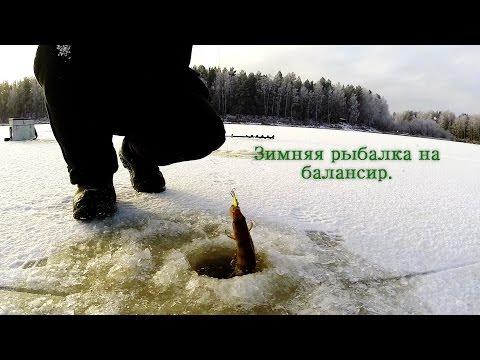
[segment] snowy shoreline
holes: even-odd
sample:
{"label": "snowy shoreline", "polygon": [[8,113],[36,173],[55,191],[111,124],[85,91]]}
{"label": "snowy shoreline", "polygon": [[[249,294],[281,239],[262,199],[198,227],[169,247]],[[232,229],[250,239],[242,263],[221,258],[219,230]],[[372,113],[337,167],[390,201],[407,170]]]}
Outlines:
{"label": "snowy shoreline", "polygon": [[381,131],[377,129],[365,126],[357,126],[346,123],[340,123],[328,125],[329,124],[315,125],[309,125],[287,124],[279,122],[275,122],[269,123],[241,121],[236,122],[232,121],[224,120],[224,124],[235,125],[251,125],[274,126],[296,128],[318,129],[335,130],[362,132],[374,133],[387,135],[391,135],[413,137],[438,140],[458,142],[465,143],[464,141],[445,139],[413,134],[388,131]]}

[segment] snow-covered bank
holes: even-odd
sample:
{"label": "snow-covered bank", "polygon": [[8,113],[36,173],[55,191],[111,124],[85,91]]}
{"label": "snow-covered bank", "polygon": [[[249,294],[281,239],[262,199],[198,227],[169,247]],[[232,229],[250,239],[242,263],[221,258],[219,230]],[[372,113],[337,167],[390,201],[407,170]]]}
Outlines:
{"label": "snow-covered bank", "polygon": [[[49,125],[37,125],[39,140],[26,142],[0,142],[0,218],[0,312],[7,313],[347,313],[480,313],[480,267],[476,260],[480,256],[479,204],[480,146],[438,140],[345,131],[226,124],[227,134],[254,134],[275,135],[275,140],[228,138],[223,147],[205,159],[161,168],[167,181],[167,191],[162,194],[139,194],[130,187],[128,171],[120,167],[114,178],[118,201],[118,213],[110,219],[88,223],[76,222],[71,215],[71,201],[75,187],[69,183],[65,165]],[[308,164],[319,167],[368,167],[362,162],[339,163],[304,161],[258,161],[253,159],[255,146],[278,150],[355,149],[365,145],[370,149],[410,149],[415,156],[419,149],[437,149],[441,155],[441,161],[420,161],[414,156],[412,161],[367,162],[369,166],[385,167],[393,179],[384,181],[338,180],[305,180],[300,176],[301,168]],[[229,228],[228,209],[231,202],[229,191],[236,188],[243,214],[257,223],[252,234],[261,262],[261,271],[247,276],[221,280],[198,275],[191,267],[199,258],[227,254],[233,250],[233,242],[223,234]],[[8,128],[0,126],[0,138],[6,137]],[[122,138],[114,136],[114,144],[118,151]]]}

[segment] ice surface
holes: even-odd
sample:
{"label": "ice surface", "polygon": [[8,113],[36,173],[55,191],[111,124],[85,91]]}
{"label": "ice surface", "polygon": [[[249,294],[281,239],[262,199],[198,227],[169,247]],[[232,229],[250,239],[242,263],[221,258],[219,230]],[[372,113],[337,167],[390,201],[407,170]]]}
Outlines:
{"label": "ice surface", "polygon": [[[480,146],[428,139],[349,131],[226,124],[227,135],[275,135],[275,140],[229,138],[219,151],[204,159],[162,167],[168,190],[161,194],[136,193],[130,186],[128,171],[121,166],[114,178],[118,201],[118,213],[110,219],[86,223],[74,221],[70,211],[74,187],[69,183],[66,167],[49,125],[36,125],[39,137],[36,141],[0,142],[0,313],[40,314],[191,313],[369,314],[442,313],[463,314],[480,313],[480,283],[478,259],[480,255],[479,204]],[[212,259],[233,256],[235,245],[224,233],[232,227],[228,215],[231,188],[236,190],[243,214],[256,223],[252,235],[260,262],[258,272],[241,277],[218,279],[196,274],[195,265]],[[255,161],[254,148],[259,145],[267,149],[287,150],[346,149],[411,149],[413,161],[330,163],[328,156],[322,161]],[[300,177],[302,166],[325,167],[384,167],[392,176],[392,180],[378,181],[344,180],[305,180]],[[418,149],[436,149],[440,151],[441,161],[419,161],[416,156]],[[0,139],[8,136],[8,127],[0,127]],[[119,149],[122,138],[114,135],[114,146]]]}

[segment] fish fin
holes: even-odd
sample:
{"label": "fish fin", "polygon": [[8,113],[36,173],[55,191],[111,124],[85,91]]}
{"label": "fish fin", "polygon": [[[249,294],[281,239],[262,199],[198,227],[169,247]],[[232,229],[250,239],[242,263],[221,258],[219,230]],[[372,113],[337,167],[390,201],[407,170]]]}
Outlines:
{"label": "fish fin", "polygon": [[248,229],[249,233],[251,231],[255,224],[253,220],[249,222]]}
{"label": "fish fin", "polygon": [[233,240],[235,240],[235,237],[234,239],[233,234],[229,233],[226,229],[225,231],[225,234],[230,238]]}

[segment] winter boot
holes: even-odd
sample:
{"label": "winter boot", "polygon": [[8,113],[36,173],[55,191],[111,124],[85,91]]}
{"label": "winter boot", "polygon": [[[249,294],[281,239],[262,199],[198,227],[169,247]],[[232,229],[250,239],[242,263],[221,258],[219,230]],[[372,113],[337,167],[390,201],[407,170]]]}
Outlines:
{"label": "winter boot", "polygon": [[154,193],[159,193],[165,191],[165,180],[157,165],[146,163],[146,162],[135,157],[124,139],[119,153],[119,157],[124,167],[129,170],[131,183],[134,189],[139,192]]}
{"label": "winter boot", "polygon": [[116,194],[112,183],[100,185],[78,185],[78,189],[74,196],[73,203],[73,217],[78,220],[84,220],[101,219],[113,215],[116,210]]}

